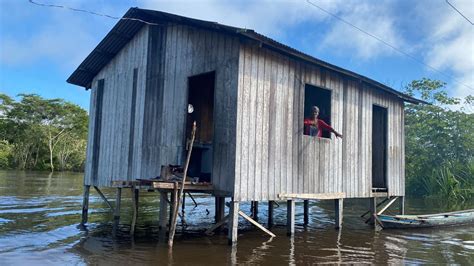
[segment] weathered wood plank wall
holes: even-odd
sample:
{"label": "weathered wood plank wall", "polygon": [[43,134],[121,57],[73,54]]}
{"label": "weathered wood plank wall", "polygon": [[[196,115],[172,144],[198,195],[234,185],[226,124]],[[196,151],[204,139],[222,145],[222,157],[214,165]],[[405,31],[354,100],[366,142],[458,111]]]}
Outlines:
{"label": "weathered wood plank wall", "polygon": [[[255,45],[242,44],[240,49],[239,72],[239,83],[236,151],[235,188],[234,196],[236,200],[276,200],[279,193],[319,193],[346,192],[348,197],[371,197],[371,173],[372,105],[376,104],[388,108],[388,122],[389,126],[387,171],[389,195],[404,195],[403,142],[403,102],[388,94],[379,92],[368,86],[346,78],[335,72],[299,61]],[[303,135],[304,97],[305,83],[331,90],[332,97],[331,102],[332,126],[344,135],[344,139],[333,139],[316,138]]]}
{"label": "weathered wood plank wall", "polygon": [[216,194],[224,194],[228,195],[233,192],[234,179],[235,143],[236,112],[235,108],[237,104],[237,86],[239,51],[239,42],[237,38],[214,32],[181,25],[174,25],[166,27],[165,36],[163,91],[160,99],[147,98],[151,105],[158,105],[159,109],[144,122],[149,124],[155,115],[161,118],[161,122],[152,129],[161,134],[158,139],[150,139],[144,138],[144,146],[149,147],[155,152],[149,161],[142,165],[142,177],[151,177],[160,173],[160,165],[169,164],[181,164],[184,154],[186,117],[188,90],[188,77],[205,73],[215,71],[214,122],[213,157],[212,181],[216,190]]}
{"label": "weathered wood plank wall", "polygon": [[[144,27],[101,71],[94,79],[92,83],[89,125],[89,131],[84,183],[88,185],[109,186],[112,180],[128,180],[128,167],[129,147],[134,146],[133,156],[135,161],[140,159],[140,147],[142,135],[140,124],[143,119],[143,111],[146,76],[146,57],[148,50],[148,28]],[[100,146],[93,147],[94,129],[94,122],[96,113],[97,91],[98,80],[104,79],[101,126]],[[134,82],[134,69],[137,69],[136,84],[136,102],[132,103]],[[136,178],[141,174],[139,165],[134,164],[132,168],[132,176]],[[92,177],[92,166],[95,159],[98,166],[97,177]],[[130,126],[132,109],[133,104],[135,105],[135,126]],[[133,135],[134,145],[130,144],[130,129],[134,129]],[[99,149],[99,158],[93,158],[93,149]]]}
{"label": "weathered wood plank wall", "polygon": [[[214,147],[213,182],[218,194],[229,194],[233,192],[234,180],[236,111],[237,99],[237,86],[239,51],[239,40],[233,37],[187,26],[171,25],[163,27],[153,27],[145,26],[94,79],[93,85],[100,79],[104,79],[104,93],[100,152],[99,158],[92,157],[92,134],[89,135],[85,183],[101,186],[109,186],[113,180],[133,180],[139,178],[153,178],[160,174],[161,165],[182,163],[184,153],[187,100],[188,77],[208,72],[215,71],[214,122]],[[94,121],[97,87],[92,88],[90,118]],[[97,160],[99,165],[97,182],[93,182],[90,169],[93,160]],[[89,132],[93,132],[95,126],[90,122]],[[132,119],[131,114],[136,114]]]}
{"label": "weathered wood plank wall", "polygon": [[[341,74],[291,58],[258,46],[240,42],[237,37],[177,24],[161,27],[144,27],[95,78],[91,98],[90,122],[95,120],[98,80],[104,79],[103,99],[97,182],[92,182],[93,140],[93,134],[89,135],[87,154],[85,183],[100,186],[109,186],[112,180],[131,180],[139,178],[150,178],[159,175],[161,165],[182,163],[184,152],[188,77],[215,70],[214,123],[214,136],[212,180],[217,194],[228,195],[232,192],[236,200],[276,200],[279,193],[317,193],[346,192],[348,197],[371,197],[371,159],[372,105],[376,104],[388,108],[388,186],[390,195],[404,195],[403,103],[391,95],[377,91],[365,84],[344,78]],[[303,135],[303,113],[305,83],[331,90],[331,119],[333,127],[344,135],[344,139],[319,139]],[[94,132],[94,123],[89,124],[89,132]]]}

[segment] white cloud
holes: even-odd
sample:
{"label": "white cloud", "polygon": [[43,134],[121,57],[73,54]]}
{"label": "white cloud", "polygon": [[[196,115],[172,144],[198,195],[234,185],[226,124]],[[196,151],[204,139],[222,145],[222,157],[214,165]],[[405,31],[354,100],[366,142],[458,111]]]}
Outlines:
{"label": "white cloud", "polygon": [[315,18],[314,11],[309,8],[306,2],[302,1],[260,0],[262,1],[225,1],[211,0],[189,1],[166,1],[142,0],[140,7],[158,10],[162,11],[204,20],[213,21],[232,26],[253,29],[263,34],[268,35],[274,38],[284,37],[288,34],[287,30],[293,26]]}
{"label": "white cloud", "polygon": [[[474,95],[474,27],[452,8],[446,4],[446,5],[430,7],[430,14],[425,14],[429,31],[427,38],[427,45],[426,62],[430,65],[453,76],[457,81],[452,80],[448,86],[453,89],[450,92],[452,96],[463,98],[468,95]],[[451,0],[450,2],[467,17],[474,21],[474,8],[472,8],[472,1],[468,0],[464,1],[456,0],[458,1]]]}
{"label": "white cloud", "polygon": [[[342,3],[333,6],[333,10],[329,11],[366,32],[371,34],[400,49],[405,49],[406,42],[395,24],[396,18],[391,12],[391,3],[387,1],[380,3],[361,2],[350,1]],[[393,49],[384,44],[378,40],[335,18],[319,11],[326,16],[331,25],[322,42],[322,48],[329,49],[339,53],[354,56],[359,59],[366,60],[374,59],[379,57],[396,53]]]}
{"label": "white cloud", "polygon": [[[7,16],[5,24],[1,26],[3,35],[0,41],[0,63],[9,66],[33,66],[41,61],[56,64],[64,69],[70,69],[77,66],[93,48],[103,36],[97,34],[97,28],[101,28],[104,35],[107,27],[97,21],[102,23],[104,19],[99,20],[95,17],[84,13],[80,14],[69,10],[34,6],[30,4],[27,7],[29,11],[19,17],[24,18],[21,20],[11,15]],[[71,3],[71,6],[80,7],[80,2],[76,1]],[[12,11],[20,7],[11,5]],[[17,33],[20,28],[23,32]],[[27,32],[24,28],[29,28]]]}

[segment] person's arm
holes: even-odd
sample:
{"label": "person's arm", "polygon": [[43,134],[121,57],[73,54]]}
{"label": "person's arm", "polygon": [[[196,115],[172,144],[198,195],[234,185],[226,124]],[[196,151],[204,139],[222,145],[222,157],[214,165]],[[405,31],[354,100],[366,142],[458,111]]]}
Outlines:
{"label": "person's arm", "polygon": [[333,128],[322,120],[320,119],[318,119],[318,123],[319,127],[323,129],[331,132],[335,134],[336,137],[338,137],[342,138],[342,134],[339,133]]}

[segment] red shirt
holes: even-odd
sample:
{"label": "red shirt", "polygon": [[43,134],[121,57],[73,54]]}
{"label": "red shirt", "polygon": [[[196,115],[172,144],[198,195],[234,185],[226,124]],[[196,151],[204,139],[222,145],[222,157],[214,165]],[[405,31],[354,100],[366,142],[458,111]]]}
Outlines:
{"label": "red shirt", "polygon": [[312,131],[311,129],[313,126],[313,135],[314,133],[314,129],[316,130],[316,134],[314,134],[318,137],[322,137],[322,131],[325,130],[332,132],[335,132],[335,130],[329,125],[322,120],[321,119],[317,119],[317,127],[314,126],[313,123],[314,120],[312,118],[308,118],[304,120],[304,131],[305,135],[312,135],[311,132]]}

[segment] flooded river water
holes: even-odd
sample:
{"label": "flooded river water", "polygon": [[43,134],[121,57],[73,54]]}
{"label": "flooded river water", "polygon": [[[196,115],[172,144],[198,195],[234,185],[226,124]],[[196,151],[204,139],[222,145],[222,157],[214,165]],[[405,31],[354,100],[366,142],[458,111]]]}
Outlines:
{"label": "flooded river water", "polygon": [[[310,206],[310,224],[303,227],[303,205],[297,202],[296,233],[292,238],[286,236],[286,208],[283,202],[275,210],[276,226],[271,229],[278,237],[271,238],[241,219],[238,244],[233,247],[227,245],[225,232],[209,237],[201,233],[212,224],[214,217],[214,198],[195,195],[198,205],[197,209],[189,199],[186,203],[186,228],[179,227],[172,253],[164,243],[158,243],[158,215],[159,193],[141,193],[137,231],[134,238],[129,236],[131,209],[130,191],[123,192],[121,225],[117,234],[112,236],[112,214],[95,191],[91,191],[89,222],[86,229],[79,228],[82,198],[82,173],[56,173],[0,171],[0,265],[66,265],[101,264],[107,265],[140,264],[215,265],[246,264],[281,265],[324,263],[374,263],[378,264],[395,263],[452,263],[470,265],[474,263],[474,226],[447,227],[442,229],[402,230],[376,232],[359,216],[367,210],[368,200],[346,200],[344,208],[344,222],[342,230],[334,230],[334,210],[332,201],[312,202]],[[460,206],[446,207],[443,200],[406,199],[406,213],[433,213],[462,208],[474,208],[473,202]],[[259,218],[264,225],[267,219],[266,203],[261,203]],[[114,191],[103,189],[109,199],[114,199]],[[242,205],[242,210],[249,213],[250,205]]]}

